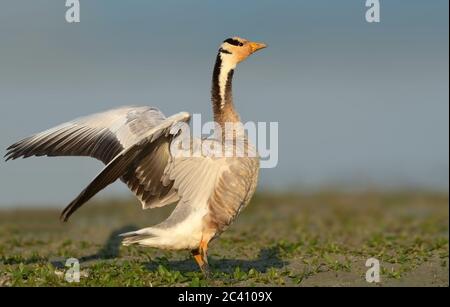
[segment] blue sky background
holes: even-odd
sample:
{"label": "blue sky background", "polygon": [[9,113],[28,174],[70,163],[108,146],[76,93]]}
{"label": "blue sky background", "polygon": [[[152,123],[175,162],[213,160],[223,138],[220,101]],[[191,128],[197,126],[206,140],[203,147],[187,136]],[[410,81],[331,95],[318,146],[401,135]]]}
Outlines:
{"label": "blue sky background", "polygon": [[[202,113],[205,120],[211,116],[209,97],[211,73],[217,49],[223,39],[236,35],[268,43],[269,47],[240,65],[235,74],[234,93],[235,102],[243,120],[280,121],[279,166],[275,169],[262,170],[260,189],[292,188],[308,190],[329,186],[348,188],[375,187],[385,189],[412,187],[448,191],[449,181],[448,0],[397,0],[381,1],[381,24],[367,24],[364,18],[366,8],[363,0],[339,1],[148,1],[140,0],[118,1],[81,1],[81,24],[65,23],[65,1],[47,0],[31,1],[1,1],[0,19],[0,145],[3,149],[20,138],[77,117],[121,105],[136,104],[157,106],[167,115],[181,111]],[[103,166],[99,162],[86,158],[33,158],[0,164],[0,206],[37,204],[63,206],[75,196]],[[119,182],[101,193],[100,197],[129,193]]]}

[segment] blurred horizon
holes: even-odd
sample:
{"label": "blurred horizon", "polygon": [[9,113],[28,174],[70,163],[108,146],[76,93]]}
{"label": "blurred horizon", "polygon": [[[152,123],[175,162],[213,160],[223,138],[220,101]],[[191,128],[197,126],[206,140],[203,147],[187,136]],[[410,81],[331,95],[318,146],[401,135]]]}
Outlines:
{"label": "blurred horizon", "polygon": [[[66,24],[64,1],[43,0],[36,2],[17,0],[3,4],[0,13],[0,99],[2,110],[0,117],[0,145],[4,153],[8,146],[24,137],[78,117],[124,105],[148,105],[157,107],[167,115],[180,112],[201,113],[204,121],[212,118],[209,95],[211,75],[218,46],[225,38],[236,35],[253,40],[266,42],[269,47],[242,63],[236,70],[233,86],[235,105],[243,121],[279,121],[279,161],[277,169],[262,169],[259,191],[317,191],[322,189],[363,190],[427,190],[448,193],[449,178],[448,1],[381,1],[381,23],[372,25],[365,21],[365,1],[257,1],[197,2],[169,1],[81,1],[81,24]],[[56,158],[39,157],[0,163],[0,207],[40,205],[61,206],[75,197],[104,166],[91,158],[62,157]],[[132,196],[120,181],[98,194],[97,199]]]}

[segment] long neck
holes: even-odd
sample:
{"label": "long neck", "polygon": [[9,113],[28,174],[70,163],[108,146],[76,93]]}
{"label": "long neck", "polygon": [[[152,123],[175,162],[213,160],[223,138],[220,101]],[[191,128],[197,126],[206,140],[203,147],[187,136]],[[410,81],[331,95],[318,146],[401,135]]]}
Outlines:
{"label": "long neck", "polygon": [[213,72],[212,83],[212,92],[211,90],[214,116],[214,120],[223,127],[228,122],[239,122],[240,120],[238,115],[234,108],[232,96],[232,81],[235,65],[229,63],[229,61],[223,59],[219,50]]}

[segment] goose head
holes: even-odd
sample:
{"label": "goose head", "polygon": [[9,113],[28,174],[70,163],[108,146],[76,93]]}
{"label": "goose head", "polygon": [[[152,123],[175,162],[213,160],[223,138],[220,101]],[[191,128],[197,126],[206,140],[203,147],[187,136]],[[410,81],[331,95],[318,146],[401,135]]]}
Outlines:
{"label": "goose head", "polygon": [[253,53],[266,47],[267,45],[263,43],[250,41],[239,37],[233,37],[225,40],[220,47],[219,51],[223,62],[227,62],[227,64],[233,67],[247,58]]}

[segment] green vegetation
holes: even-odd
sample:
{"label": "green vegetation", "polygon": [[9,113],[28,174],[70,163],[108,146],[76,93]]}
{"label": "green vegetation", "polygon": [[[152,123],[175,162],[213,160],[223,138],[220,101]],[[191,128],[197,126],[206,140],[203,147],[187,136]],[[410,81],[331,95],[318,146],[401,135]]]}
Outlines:
{"label": "green vegetation", "polygon": [[[448,286],[449,234],[449,213],[448,196],[428,193],[373,193],[347,194],[330,192],[299,196],[258,194],[232,227],[210,246],[210,263],[213,274],[209,280],[205,280],[187,251],[175,252],[139,247],[122,247],[117,234],[157,223],[166,217],[172,208],[165,208],[142,211],[136,201],[114,201],[106,203],[91,203],[75,214],[69,223],[63,224],[58,221],[59,211],[50,209],[6,210],[0,211],[0,286],[243,286],[378,286],[405,285]],[[381,261],[381,283],[376,285],[365,282],[365,261],[373,256]],[[71,257],[79,258],[81,266],[81,283],[65,282],[65,260]]]}

